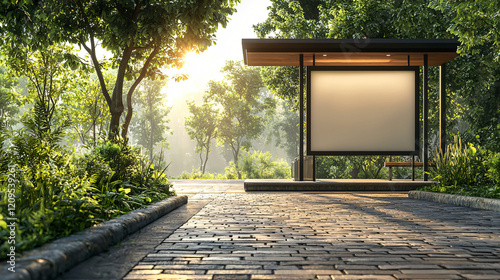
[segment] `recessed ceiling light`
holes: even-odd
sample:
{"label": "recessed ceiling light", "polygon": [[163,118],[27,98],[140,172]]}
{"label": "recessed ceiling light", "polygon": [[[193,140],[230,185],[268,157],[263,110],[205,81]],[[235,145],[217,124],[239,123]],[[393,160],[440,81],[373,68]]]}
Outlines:
{"label": "recessed ceiling light", "polygon": [[328,54],[323,54],[324,57],[328,56],[326,55]]}
{"label": "recessed ceiling light", "polygon": [[386,54],[387,57],[390,57],[392,55],[390,54]]}

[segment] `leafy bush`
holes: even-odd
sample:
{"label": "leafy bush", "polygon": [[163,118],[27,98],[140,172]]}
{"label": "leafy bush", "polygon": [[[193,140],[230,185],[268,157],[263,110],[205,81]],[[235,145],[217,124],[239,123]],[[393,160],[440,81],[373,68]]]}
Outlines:
{"label": "leafy bush", "polygon": [[224,175],[226,174],[215,173],[211,173],[207,172],[203,173],[198,169],[193,169],[191,173],[183,172],[179,177],[179,179],[226,179],[228,178]]}
{"label": "leafy bush", "polygon": [[[239,163],[240,171],[242,175],[242,179],[263,179],[267,178],[280,179],[291,178],[291,173],[290,166],[284,161],[277,162],[272,160],[272,155],[268,152],[255,151],[251,154],[246,152],[240,156]],[[180,179],[238,179],[236,165],[231,161],[229,166],[226,166],[224,174],[204,172],[204,174],[200,171],[195,169],[190,173],[185,172],[180,175]]]}
{"label": "leafy bush", "polygon": [[[273,161],[272,156],[269,152],[254,151],[252,154],[248,153],[244,153],[241,157],[239,166],[241,167],[242,177],[249,179],[280,179],[291,178],[291,171],[290,167],[287,163],[283,161],[277,162],[278,161]],[[227,169],[226,173],[232,169]]]}
{"label": "leafy bush", "polygon": [[[498,168],[500,164],[500,159],[497,154],[493,154],[489,151],[478,146],[476,147],[470,143],[463,145],[460,137],[455,137],[454,142],[446,147],[446,151],[439,151],[434,154],[436,164],[436,168],[430,169],[430,174],[434,181],[438,181],[438,185],[424,188],[422,190],[450,193],[471,196],[476,196],[494,198],[500,198],[500,188],[497,181],[498,172]],[[497,182],[496,187],[493,181]]]}
{"label": "leafy bush", "polygon": [[[0,180],[0,216],[9,217],[8,196],[8,178],[15,184],[15,215],[18,219],[16,233],[16,247],[19,252],[33,248],[51,240],[62,237],[138,208],[144,207],[150,203],[162,200],[173,194],[165,174],[166,167],[158,169],[142,155],[139,149],[128,146],[126,142],[106,143],[99,145],[80,156],[71,156],[72,152],[43,141],[32,135],[21,132],[14,140],[14,149],[8,152],[12,161],[8,164],[8,172],[2,173]],[[3,223],[0,227],[0,254],[4,259],[8,251],[8,231]]]}
{"label": "leafy bush", "polygon": [[430,169],[430,173],[433,179],[439,182],[440,185],[445,186],[453,186],[457,187],[468,186],[485,186],[488,182],[488,178],[486,177],[487,169],[484,163],[488,156],[488,151],[469,143],[464,145],[459,137],[455,137],[454,143],[447,146],[445,151],[440,151],[435,153],[434,156],[436,164],[436,168]]}
{"label": "leafy bush", "polygon": [[96,187],[101,187],[100,191],[105,191],[109,190],[109,185],[113,183],[112,191],[117,191],[121,186],[125,186],[130,189],[130,194],[134,195],[142,193],[145,191],[155,191],[168,194],[170,193],[168,181],[165,174],[167,166],[162,167],[162,159],[158,158],[156,168],[154,162],[149,162],[147,156],[143,155],[140,148],[128,145],[127,141],[122,141],[112,142],[108,141],[98,145],[77,159],[76,161],[80,166],[80,172],[89,175],[97,176]]}
{"label": "leafy bush", "polygon": [[333,179],[351,179],[351,173],[353,168],[349,160],[349,157],[343,156],[324,156],[320,157],[316,157],[316,178]]}
{"label": "leafy bush", "polygon": [[497,186],[497,187],[500,186],[500,153],[491,153],[487,161],[488,172],[487,175]]}
{"label": "leafy bush", "polygon": [[[61,166],[52,161],[38,163],[34,166],[11,164],[8,171],[1,180],[0,189],[1,198],[0,203],[0,215],[9,216],[8,205],[8,176],[15,188],[15,215],[18,219],[17,223],[16,246],[21,251],[33,248],[48,241],[83,229],[96,223],[95,210],[99,207],[98,201],[89,196],[93,182],[91,177],[79,177],[73,165],[69,162]],[[7,231],[4,227],[0,232],[0,249],[3,258],[8,247],[7,240]]]}
{"label": "leafy bush", "polygon": [[333,157],[316,157],[316,170],[317,178],[340,179],[354,179],[361,178],[372,179],[387,178],[387,170],[384,168],[385,156],[337,156]]}

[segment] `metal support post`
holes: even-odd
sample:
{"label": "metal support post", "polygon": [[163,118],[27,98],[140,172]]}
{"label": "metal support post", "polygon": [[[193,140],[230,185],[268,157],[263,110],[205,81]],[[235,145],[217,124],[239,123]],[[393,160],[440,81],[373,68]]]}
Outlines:
{"label": "metal support post", "polygon": [[412,181],[415,181],[415,155],[410,156],[412,157],[412,161],[411,165],[412,171],[412,177],[411,175]]}
{"label": "metal support post", "polygon": [[300,86],[299,95],[299,130],[300,128],[299,135],[300,140],[299,143],[299,181],[304,181],[304,154],[303,150],[304,142],[304,126],[303,128],[304,118],[303,114],[304,112],[304,96],[303,65],[303,54],[299,54],[299,88]]}
{"label": "metal support post", "polygon": [[440,148],[442,152],[444,152],[446,147],[446,107],[447,109],[446,102],[446,63],[445,63],[440,66],[440,113],[439,117],[440,129],[439,133],[440,141]]}
{"label": "metal support post", "polygon": [[423,78],[423,149],[422,153],[423,167],[424,174],[423,177],[424,181],[428,181],[428,173],[427,175],[428,169],[428,110],[429,112],[428,103],[428,55],[424,54]]}

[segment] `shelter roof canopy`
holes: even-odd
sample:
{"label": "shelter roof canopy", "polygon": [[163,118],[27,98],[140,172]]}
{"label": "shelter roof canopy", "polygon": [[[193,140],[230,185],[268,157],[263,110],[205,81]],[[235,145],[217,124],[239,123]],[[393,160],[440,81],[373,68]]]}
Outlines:
{"label": "shelter roof canopy", "polygon": [[245,64],[251,66],[299,66],[299,55],[302,54],[304,58],[304,66],[419,66],[423,66],[424,60],[424,53],[428,55],[429,66],[439,66],[451,60],[457,56],[456,52],[459,42],[452,39],[242,39],[243,54]]}

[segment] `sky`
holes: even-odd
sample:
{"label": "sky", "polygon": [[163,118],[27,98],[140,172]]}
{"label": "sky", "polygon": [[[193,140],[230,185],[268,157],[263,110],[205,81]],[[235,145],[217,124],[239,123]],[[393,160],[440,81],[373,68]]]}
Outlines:
{"label": "sky", "polygon": [[207,84],[210,80],[220,81],[223,77],[219,70],[224,66],[226,60],[243,60],[241,38],[257,38],[253,30],[253,25],[262,22],[267,18],[268,12],[267,7],[271,5],[271,0],[243,0],[236,6],[237,12],[232,15],[225,29],[220,27],[216,34],[216,43],[200,54],[191,53],[186,56],[184,67],[180,70],[167,71],[170,73],[184,73],[189,75],[188,80],[180,82],[171,81],[163,90],[166,92],[168,105],[177,105],[181,100],[184,104],[186,99],[196,99],[205,91]]}

